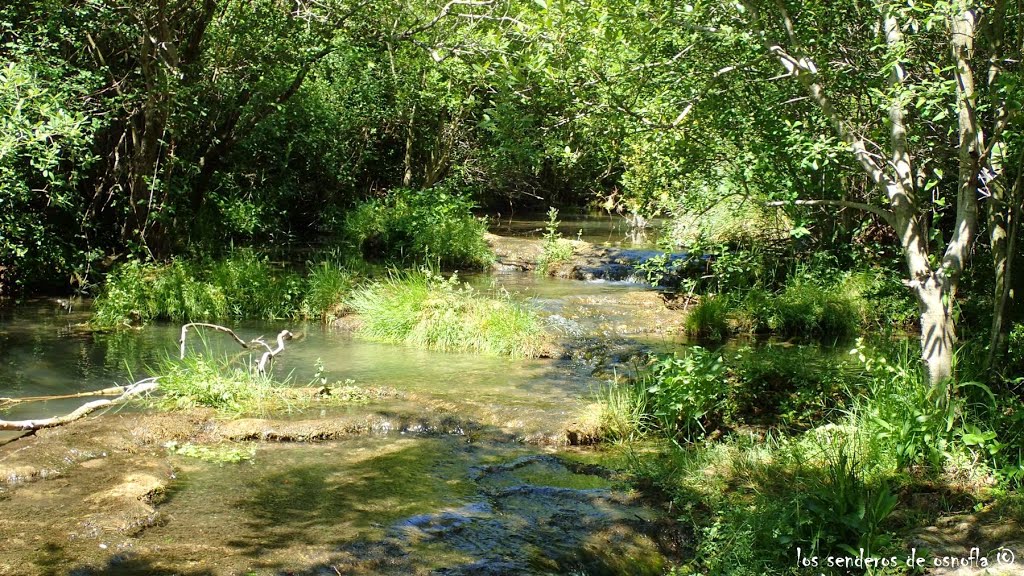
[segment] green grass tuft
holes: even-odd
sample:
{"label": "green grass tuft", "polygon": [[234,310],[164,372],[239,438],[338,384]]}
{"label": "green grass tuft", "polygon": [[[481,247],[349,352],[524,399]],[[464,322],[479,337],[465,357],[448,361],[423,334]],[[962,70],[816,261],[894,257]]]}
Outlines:
{"label": "green grass tuft", "polygon": [[730,327],[728,317],[730,310],[730,304],[727,297],[719,295],[706,295],[701,297],[698,303],[688,311],[685,321],[685,328],[687,333],[700,338],[717,341],[726,338],[730,332]]}
{"label": "green grass tuft", "polygon": [[430,272],[394,272],[385,278],[355,291],[346,304],[357,313],[362,323],[360,333],[364,336],[379,341],[404,344],[433,350],[519,357],[537,357],[543,355],[549,346],[549,337],[536,313],[526,307],[511,300],[507,295],[491,296],[483,294],[467,286],[460,286],[455,275],[446,280]]}

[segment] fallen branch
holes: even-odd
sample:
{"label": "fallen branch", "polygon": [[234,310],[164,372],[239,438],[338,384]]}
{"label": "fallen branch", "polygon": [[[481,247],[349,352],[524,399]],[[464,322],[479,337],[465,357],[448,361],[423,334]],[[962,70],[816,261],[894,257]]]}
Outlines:
{"label": "fallen branch", "polygon": [[277,347],[273,349],[264,341],[261,338],[254,341],[263,345],[267,350],[261,357],[257,365],[258,374],[265,375],[267,365],[271,359],[284,350],[284,341],[292,339],[294,336],[289,330],[282,330],[277,337]]}
{"label": "fallen branch", "polygon": [[67,415],[35,420],[10,421],[0,420],[0,431],[28,431],[59,426],[75,421],[97,410],[121,404],[136,396],[150,392],[156,389],[158,385],[158,377],[150,377],[125,387],[121,395],[113,399],[96,400],[85,404]]}
{"label": "fallen branch", "polygon": [[[41,419],[16,421],[0,420],[0,431],[31,431],[63,425],[79,419],[97,410],[121,404],[137,396],[154,391],[158,388],[158,377],[150,377],[127,386],[118,386],[95,391],[61,395],[16,398],[0,397],[0,407],[5,408],[12,405],[28,402],[96,396],[117,396],[116,398],[95,400],[85,404],[67,415]],[[184,359],[186,351],[186,338],[190,328],[199,327],[208,328],[228,334],[245,349],[251,349],[258,345],[265,349],[256,366],[258,373],[264,375],[272,359],[285,350],[285,342],[296,337],[290,330],[283,330],[277,335],[275,348],[260,337],[248,343],[241,339],[233,330],[220,325],[205,323],[189,323],[182,326],[179,341],[180,359]]]}
{"label": "fallen branch", "polygon": [[226,327],[214,324],[206,323],[189,323],[182,326],[179,340],[180,354],[179,359],[184,359],[186,350],[185,343],[188,330],[194,327],[203,327],[226,333],[233,337],[242,347],[247,349],[251,346],[243,340],[232,330]]}
{"label": "fallen branch", "polygon": [[26,397],[15,398],[9,397],[0,397],[0,409],[23,403],[33,402],[96,396],[114,396],[122,394],[129,388],[125,386],[117,386],[93,391],[70,394]]}
{"label": "fallen branch", "polygon": [[273,348],[264,340],[262,336],[247,343],[243,340],[232,330],[224,326],[207,323],[189,323],[182,326],[179,341],[179,359],[184,359],[186,352],[186,338],[189,328],[200,327],[208,328],[228,334],[245,349],[251,349],[257,345],[261,346],[266,350],[259,360],[256,365],[257,372],[262,375],[266,374],[266,369],[271,359],[276,356],[284,350],[284,341],[293,339],[295,335],[288,330],[282,330],[277,337],[277,347]]}

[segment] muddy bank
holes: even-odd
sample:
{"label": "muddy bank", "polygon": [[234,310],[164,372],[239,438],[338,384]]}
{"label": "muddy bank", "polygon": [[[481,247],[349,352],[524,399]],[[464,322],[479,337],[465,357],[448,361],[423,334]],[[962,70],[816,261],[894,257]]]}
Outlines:
{"label": "muddy bank", "polygon": [[[615,473],[594,463],[581,464],[570,452],[557,456],[495,434],[412,430],[364,433],[375,426],[336,419],[298,420],[249,419],[226,422],[199,412],[188,414],[127,414],[102,416],[38,434],[0,448],[0,536],[6,544],[0,552],[0,574],[97,573],[136,574],[526,574],[586,569],[588,573],[659,573],[685,536],[662,531],[659,512],[635,499]],[[248,456],[240,462],[207,462],[168,448],[185,444],[209,446],[214,450],[241,446]],[[592,453],[579,453],[584,460],[598,458]]]}

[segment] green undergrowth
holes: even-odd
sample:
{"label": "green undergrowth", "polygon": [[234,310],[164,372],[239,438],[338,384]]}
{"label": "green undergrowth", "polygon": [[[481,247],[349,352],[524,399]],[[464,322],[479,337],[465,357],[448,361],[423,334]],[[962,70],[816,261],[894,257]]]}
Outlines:
{"label": "green undergrowth", "polygon": [[313,406],[344,405],[366,402],[366,395],[350,381],[327,385],[319,381],[304,387],[290,377],[280,378],[257,372],[248,356],[214,359],[206,355],[190,355],[181,360],[169,358],[163,361],[153,373],[159,377],[158,392],[149,399],[155,407],[165,410],[188,410],[198,408],[212,408],[220,415],[227,417],[262,416],[274,413],[301,411]]}
{"label": "green undergrowth", "polygon": [[[893,329],[912,325],[916,317],[916,309],[907,290],[892,275],[869,271],[836,275],[825,274],[817,275],[806,272],[791,276],[781,289],[774,291],[758,286],[740,290],[701,296],[696,304],[689,310],[685,326],[689,334],[709,340],[721,340],[732,334],[772,334],[789,338],[842,340],[851,338],[863,330],[871,328]],[[838,276],[838,280],[830,281],[822,279]]]}
{"label": "green undergrowth", "polygon": [[[969,514],[1007,505],[1022,482],[1024,439],[1024,407],[1011,383],[987,385],[970,378],[971,368],[964,366],[949,398],[929,384],[911,343],[885,345],[882,353],[860,341],[847,353],[832,356],[810,346],[711,351],[696,346],[684,354],[656,356],[638,369],[635,377],[611,384],[604,391],[601,428],[606,439],[616,441],[626,455],[635,481],[670,500],[680,520],[688,525],[695,537],[690,561],[676,568],[674,574],[752,575],[784,574],[906,574],[907,538],[944,515]],[[877,558],[874,568],[827,566],[827,558]],[[820,558],[819,566],[798,566],[798,547],[803,558]]]}
{"label": "green undergrowth", "polygon": [[609,385],[605,392],[604,428],[606,436],[615,439],[629,439],[670,432],[675,440],[692,441],[752,426],[799,430],[838,418],[850,403],[849,390],[866,382],[862,368],[844,354],[809,346],[769,345],[757,347],[745,346],[725,351],[714,351],[692,345],[683,353],[653,356],[637,369],[637,376]]}
{"label": "green undergrowth", "polygon": [[456,274],[447,279],[428,271],[418,272],[393,272],[388,277],[369,284],[353,292],[345,302],[359,317],[361,324],[359,332],[362,336],[378,341],[404,344],[427,349],[452,352],[467,352],[518,357],[537,357],[545,354],[551,342],[539,316],[531,309],[514,301],[505,293],[488,294],[460,284]]}
{"label": "green undergrowth", "polygon": [[342,234],[365,258],[399,264],[420,264],[428,262],[447,268],[486,268],[493,260],[493,255],[484,238],[486,223],[472,215],[472,210],[475,206],[470,199],[440,188],[416,190],[398,188],[390,191],[386,196],[362,201],[345,217]]}
{"label": "green undergrowth", "polygon": [[295,318],[328,320],[340,312],[340,302],[353,287],[355,274],[338,261],[323,259],[310,263],[303,269],[285,268],[250,250],[238,250],[221,259],[175,259],[165,264],[133,261],[121,266],[109,275],[102,291],[95,303],[95,314],[91,323],[98,328],[111,328],[145,323],[155,320],[188,321],[253,318],[270,319]]}

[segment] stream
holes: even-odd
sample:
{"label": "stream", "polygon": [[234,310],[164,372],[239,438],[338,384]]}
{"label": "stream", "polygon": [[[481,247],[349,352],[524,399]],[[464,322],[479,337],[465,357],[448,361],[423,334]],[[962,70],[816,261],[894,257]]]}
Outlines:
{"label": "stream", "polygon": [[[11,433],[0,436],[0,556],[0,574],[434,574],[662,574],[686,538],[662,512],[633,492],[610,463],[621,457],[613,451],[575,446],[577,421],[592,406],[609,375],[600,372],[642,350],[672,350],[686,344],[676,333],[681,314],[668,309],[659,294],[645,286],[626,282],[550,279],[528,272],[507,272],[459,276],[480,291],[505,291],[539,309],[568,344],[561,358],[524,360],[431,352],[358,340],[346,331],[314,324],[247,322],[233,327],[246,340],[286,329],[303,333],[276,362],[275,373],[301,386],[326,378],[390,392],[365,404],[275,415],[271,418],[229,422],[204,414],[159,413],[132,406],[14,441]],[[94,334],[77,327],[89,317],[87,304],[43,300],[0,309],[0,396],[11,397],[75,393],[125,383],[148,373],[164,358],[177,356],[178,325],[156,324],[124,333]],[[250,456],[239,463],[216,463],[188,457],[167,448],[189,442],[219,444],[233,440]],[[0,414],[4,419],[26,419],[70,412],[82,398],[16,405]],[[238,352],[224,335],[208,334],[206,345],[214,355]],[[519,226],[530,235],[532,221]]]}

